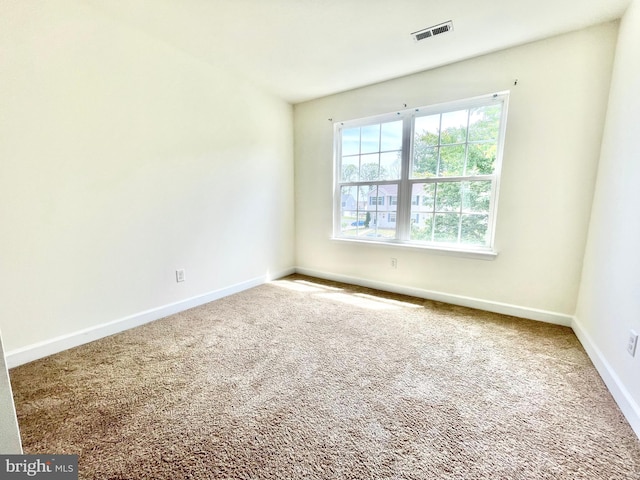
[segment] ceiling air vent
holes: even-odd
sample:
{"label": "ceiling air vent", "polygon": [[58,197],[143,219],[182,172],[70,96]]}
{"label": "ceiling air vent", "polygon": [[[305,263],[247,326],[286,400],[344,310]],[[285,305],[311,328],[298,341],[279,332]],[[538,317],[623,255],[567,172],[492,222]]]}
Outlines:
{"label": "ceiling air vent", "polygon": [[414,38],[415,41],[419,41],[435,36],[448,32],[453,30],[453,25],[452,21],[448,21],[443,23],[426,28],[412,33],[411,34]]}

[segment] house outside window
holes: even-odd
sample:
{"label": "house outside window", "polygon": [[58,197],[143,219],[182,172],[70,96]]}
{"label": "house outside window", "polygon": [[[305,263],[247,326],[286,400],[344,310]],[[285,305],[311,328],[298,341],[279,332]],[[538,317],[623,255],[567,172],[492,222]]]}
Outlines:
{"label": "house outside window", "polygon": [[[493,251],[493,245],[508,96],[507,92],[449,103],[401,111],[374,117],[335,123],[335,165],[334,238],[478,251]],[[368,215],[377,220],[364,225],[353,221]],[[340,200],[345,198],[357,199],[347,209]]]}

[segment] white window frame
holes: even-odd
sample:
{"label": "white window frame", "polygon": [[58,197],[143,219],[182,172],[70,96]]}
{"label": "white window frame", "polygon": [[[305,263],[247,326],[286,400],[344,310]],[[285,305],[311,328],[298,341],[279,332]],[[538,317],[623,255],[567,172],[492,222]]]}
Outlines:
{"label": "white window frame", "polygon": [[[505,134],[509,95],[508,91],[430,106],[410,109],[353,120],[334,123],[334,182],[333,239],[343,241],[392,245],[398,246],[415,247],[462,254],[470,253],[472,257],[479,256],[495,257],[495,231]],[[438,114],[496,104],[502,103],[501,117],[497,143],[497,150],[493,174],[472,176],[411,178],[410,173],[413,153],[414,121],[416,117]],[[440,242],[419,242],[410,240],[411,222],[412,188],[413,184],[474,181],[472,180],[488,180],[492,181],[487,232],[487,245],[456,244]],[[403,120],[403,131],[401,167],[401,180],[384,180],[349,182],[341,182],[341,159],[342,133],[343,129],[379,124],[399,120]],[[341,190],[342,186],[379,185],[398,184],[396,220],[396,238],[375,238],[357,237],[342,235],[341,228]]]}

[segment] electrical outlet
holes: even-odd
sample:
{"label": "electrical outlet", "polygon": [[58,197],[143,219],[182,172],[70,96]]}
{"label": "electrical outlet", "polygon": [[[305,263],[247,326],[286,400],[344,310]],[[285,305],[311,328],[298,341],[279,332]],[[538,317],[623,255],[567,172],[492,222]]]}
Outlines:
{"label": "electrical outlet", "polygon": [[397,258],[391,258],[390,261],[391,267],[395,269],[397,268]]}
{"label": "electrical outlet", "polygon": [[185,280],[185,270],[183,269],[178,269],[180,270],[176,270],[176,282],[184,282]]}
{"label": "electrical outlet", "polygon": [[635,356],[638,340],[638,335],[634,330],[630,330],[628,342],[627,347],[627,352],[633,357]]}

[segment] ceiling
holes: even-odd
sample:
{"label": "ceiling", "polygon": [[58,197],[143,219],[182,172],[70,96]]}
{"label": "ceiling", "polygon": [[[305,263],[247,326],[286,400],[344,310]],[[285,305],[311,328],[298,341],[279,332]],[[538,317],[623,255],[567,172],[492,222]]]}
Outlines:
{"label": "ceiling", "polygon": [[[223,64],[252,79],[263,88],[292,103],[299,102],[417,72],[621,17],[631,0],[108,0],[83,0],[113,17],[213,65]],[[417,43],[410,33],[448,20],[453,20],[454,31]]]}

